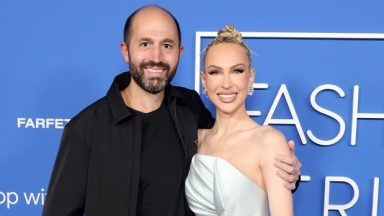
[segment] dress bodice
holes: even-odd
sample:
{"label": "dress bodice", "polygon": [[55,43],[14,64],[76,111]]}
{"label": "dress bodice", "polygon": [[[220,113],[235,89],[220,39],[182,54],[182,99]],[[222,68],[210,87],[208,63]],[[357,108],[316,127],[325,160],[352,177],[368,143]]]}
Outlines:
{"label": "dress bodice", "polygon": [[265,216],[269,215],[268,202],[266,192],[258,186],[250,179],[230,163],[225,160],[218,157],[196,154],[192,159],[190,170],[186,182],[185,187],[187,199],[189,206],[197,216]]}

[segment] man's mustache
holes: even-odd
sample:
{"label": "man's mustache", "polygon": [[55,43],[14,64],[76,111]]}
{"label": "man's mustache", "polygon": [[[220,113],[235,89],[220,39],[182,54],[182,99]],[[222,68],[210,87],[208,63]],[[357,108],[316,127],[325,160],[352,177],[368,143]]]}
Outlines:
{"label": "man's mustache", "polygon": [[162,62],[147,61],[149,62],[145,62],[140,65],[141,69],[144,69],[150,67],[154,67],[161,68],[161,69],[169,71],[170,69],[170,65],[166,63]]}

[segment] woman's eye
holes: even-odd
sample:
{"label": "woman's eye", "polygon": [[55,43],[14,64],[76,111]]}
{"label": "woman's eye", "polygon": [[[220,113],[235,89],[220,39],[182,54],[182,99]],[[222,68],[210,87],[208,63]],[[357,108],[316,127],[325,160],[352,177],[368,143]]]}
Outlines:
{"label": "woman's eye", "polygon": [[216,70],[212,70],[207,72],[209,73],[207,74],[212,75],[216,75],[220,73]]}
{"label": "woman's eye", "polygon": [[236,74],[240,74],[244,72],[244,70],[242,69],[235,69],[234,72]]}

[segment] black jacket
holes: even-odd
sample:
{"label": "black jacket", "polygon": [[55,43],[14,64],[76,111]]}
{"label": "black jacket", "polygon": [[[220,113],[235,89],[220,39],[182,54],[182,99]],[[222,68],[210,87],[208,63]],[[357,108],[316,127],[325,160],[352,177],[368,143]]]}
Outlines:
{"label": "black jacket", "polygon": [[[111,86],[106,96],[102,98],[82,111],[69,122],[64,129],[60,146],[52,174],[43,211],[43,216],[58,216],[81,215],[85,212],[87,216],[135,216],[139,183],[139,178],[141,142],[141,132],[138,119],[126,106],[119,92],[128,86],[130,81],[130,75],[128,71],[117,76]],[[171,115],[177,129],[177,133],[183,145],[185,157],[184,178],[187,176],[191,159],[196,152],[196,147],[194,142],[197,138],[197,128],[209,128],[213,126],[214,121],[209,112],[204,106],[198,94],[194,91],[179,87],[168,86],[165,91],[165,99],[168,103]]]}

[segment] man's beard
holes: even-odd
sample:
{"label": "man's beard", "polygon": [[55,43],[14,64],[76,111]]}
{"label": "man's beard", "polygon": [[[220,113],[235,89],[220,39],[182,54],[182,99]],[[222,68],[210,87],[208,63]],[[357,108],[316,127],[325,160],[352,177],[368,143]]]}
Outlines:
{"label": "man's beard", "polygon": [[[141,88],[147,92],[152,94],[156,94],[164,90],[167,85],[171,82],[175,74],[177,66],[175,68],[171,68],[169,64],[162,62],[156,63],[152,61],[147,61],[149,62],[143,62],[138,66],[132,63],[129,64],[131,75],[133,79]],[[165,71],[165,76],[163,77],[146,77],[145,74],[144,70],[147,68],[151,68],[153,67],[157,67],[155,68],[161,69]]]}

